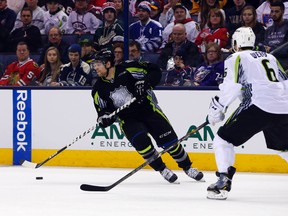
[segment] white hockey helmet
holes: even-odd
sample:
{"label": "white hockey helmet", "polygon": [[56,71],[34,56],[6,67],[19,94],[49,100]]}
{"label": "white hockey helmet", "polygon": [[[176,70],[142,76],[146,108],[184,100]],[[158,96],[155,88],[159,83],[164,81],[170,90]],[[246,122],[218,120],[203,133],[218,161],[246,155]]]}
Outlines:
{"label": "white hockey helmet", "polygon": [[239,51],[239,49],[247,47],[251,47],[252,49],[254,48],[255,40],[256,38],[254,33],[252,29],[253,28],[247,27],[241,27],[237,29],[236,30],[232,36],[232,47],[235,52]]}

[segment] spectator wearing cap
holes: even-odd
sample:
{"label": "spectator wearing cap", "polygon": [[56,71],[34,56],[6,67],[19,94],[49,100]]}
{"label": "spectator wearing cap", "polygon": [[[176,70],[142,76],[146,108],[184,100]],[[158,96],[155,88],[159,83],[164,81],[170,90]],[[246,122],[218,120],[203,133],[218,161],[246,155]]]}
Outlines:
{"label": "spectator wearing cap", "polygon": [[164,85],[167,86],[190,86],[191,84],[190,80],[190,76],[193,70],[191,66],[189,65],[185,65],[185,59],[186,53],[182,50],[181,49],[177,51],[173,57],[173,65],[170,66],[172,67],[168,69],[168,72],[166,76]]}
{"label": "spectator wearing cap", "polygon": [[90,67],[90,71],[92,74],[92,85],[94,84],[98,77],[98,76],[94,68],[93,63],[94,60],[97,53],[97,52],[94,47],[93,39],[90,37],[86,35],[84,37],[84,35],[80,38],[79,43],[81,47],[81,57],[82,61],[86,62]]}
{"label": "spectator wearing cap", "polygon": [[122,44],[124,47],[124,36],[122,36],[118,35],[118,36],[113,37],[112,42],[113,47],[119,44]]}
{"label": "spectator wearing cap", "polygon": [[52,46],[56,47],[59,50],[60,54],[60,59],[63,64],[64,64],[69,62],[68,53],[68,49],[70,45],[71,44],[68,44],[62,39],[63,37],[61,30],[57,27],[51,27],[48,33],[48,41],[46,45],[43,48],[40,53],[40,58],[39,56],[38,64],[41,65],[42,68],[44,68],[44,64],[45,54],[47,49]]}
{"label": "spectator wearing cap", "polygon": [[172,32],[173,28],[175,24],[180,23],[184,24],[187,34],[187,39],[192,42],[194,42],[200,31],[200,28],[198,24],[190,18],[186,18],[187,9],[181,4],[176,4],[173,8],[175,20],[166,26],[163,32],[163,41],[162,48],[169,40],[170,35]]}
{"label": "spectator wearing cap", "polygon": [[157,52],[159,49],[161,45],[162,41],[162,33],[163,29],[161,24],[158,22],[150,18],[151,8],[151,4],[147,1],[142,1],[138,6],[138,10],[137,14],[139,19],[140,20],[133,23],[129,26],[130,35],[130,39],[135,40],[139,42],[141,46],[141,51],[145,53],[150,52]]}
{"label": "spectator wearing cap", "polygon": [[92,80],[92,75],[90,71],[90,65],[85,62],[81,60],[81,46],[78,44],[72,44],[68,49],[68,53],[70,62],[62,66],[58,82],[51,82],[50,86],[91,86]]}
{"label": "spectator wearing cap", "polygon": [[44,14],[44,27],[41,31],[41,35],[42,34],[48,35],[50,28],[55,26],[60,28],[59,29],[62,31],[63,35],[65,32],[68,19],[68,17],[66,13],[61,9],[59,4],[60,2],[60,0],[47,0],[46,3],[47,10]]}
{"label": "spectator wearing cap", "polygon": [[182,23],[178,23],[173,26],[171,37],[171,42],[167,43],[163,49],[162,49],[159,57],[157,63],[162,70],[166,71],[170,66],[171,61],[173,65],[173,57],[176,53],[179,50],[183,50],[181,51],[185,53],[184,63],[185,65],[189,65],[192,67],[197,67],[200,62],[201,57],[196,44],[188,40],[187,39],[187,32],[185,27]]}
{"label": "spectator wearing cap", "polygon": [[74,10],[70,13],[68,17],[68,21],[66,31],[67,34],[76,34],[80,35],[85,34],[94,34],[95,30],[102,24],[102,21],[98,19],[95,15],[88,10],[88,6],[89,0],[75,0],[75,10]]}
{"label": "spectator wearing cap", "polygon": [[122,26],[119,22],[116,17],[116,11],[115,6],[113,2],[108,2],[104,3],[102,8],[103,18],[103,23],[95,32],[93,40],[96,47],[95,48],[99,51],[107,49],[111,51],[113,51],[113,46],[112,41],[114,37],[119,36],[123,36],[124,34],[124,30]]}
{"label": "spectator wearing cap", "polygon": [[[163,10],[159,18],[159,21],[163,27],[164,28],[169,24],[175,20],[173,6],[174,8],[176,4],[181,4],[181,1],[177,0],[168,0],[167,4],[164,5]],[[187,8],[184,9],[186,9],[186,13],[185,14],[186,18],[191,18],[190,14]]]}
{"label": "spectator wearing cap", "polygon": [[156,1],[151,1],[151,9],[150,18],[159,22],[159,19],[162,12],[162,10],[160,2]]}

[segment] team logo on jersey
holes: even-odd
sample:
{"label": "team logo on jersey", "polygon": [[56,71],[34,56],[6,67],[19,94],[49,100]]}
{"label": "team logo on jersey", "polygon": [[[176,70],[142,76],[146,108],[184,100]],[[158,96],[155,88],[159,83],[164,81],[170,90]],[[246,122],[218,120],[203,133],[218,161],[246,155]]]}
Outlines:
{"label": "team logo on jersey", "polygon": [[120,85],[120,87],[115,89],[114,91],[110,93],[110,97],[113,102],[114,106],[117,108],[121,107],[122,106],[126,103],[130,101],[132,101],[131,100],[133,96],[127,89],[126,86],[124,86]]}

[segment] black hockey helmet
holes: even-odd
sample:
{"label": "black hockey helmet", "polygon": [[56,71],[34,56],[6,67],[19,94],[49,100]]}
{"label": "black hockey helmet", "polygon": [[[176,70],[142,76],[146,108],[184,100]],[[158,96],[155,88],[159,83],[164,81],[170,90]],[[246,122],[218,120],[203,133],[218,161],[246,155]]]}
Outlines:
{"label": "black hockey helmet", "polygon": [[105,64],[109,61],[110,61],[112,67],[113,65],[114,67],[114,61],[115,57],[113,52],[109,50],[102,50],[104,51],[100,51],[95,57],[95,61],[102,61],[104,65]]}

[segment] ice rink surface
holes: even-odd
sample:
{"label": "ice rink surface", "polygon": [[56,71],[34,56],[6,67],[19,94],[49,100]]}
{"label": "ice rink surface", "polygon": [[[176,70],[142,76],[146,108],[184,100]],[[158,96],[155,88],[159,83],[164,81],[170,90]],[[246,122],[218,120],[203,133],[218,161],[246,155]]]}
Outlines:
{"label": "ice rink surface", "polygon": [[[113,183],[131,171],[131,169],[74,168],[62,167],[41,167],[37,169],[24,168],[19,166],[0,166],[0,216],[7,216],[129,216],[227,216],[250,216],[283,216],[288,214],[288,174],[235,173],[232,190],[227,200],[207,200],[206,195],[206,187],[217,180],[213,172],[204,172],[206,182],[196,182],[188,178],[183,171],[175,171],[181,184],[170,184],[164,180],[160,174],[149,169],[141,170],[108,192],[85,192],[80,190],[80,184],[88,183],[105,186]],[[41,176],[44,180],[36,180],[36,176]]]}

